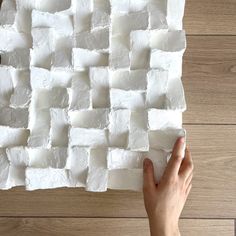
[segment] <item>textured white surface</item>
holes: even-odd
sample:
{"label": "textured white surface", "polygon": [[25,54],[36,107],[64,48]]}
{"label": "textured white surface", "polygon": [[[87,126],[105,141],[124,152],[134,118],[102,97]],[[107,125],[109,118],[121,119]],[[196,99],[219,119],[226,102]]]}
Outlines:
{"label": "textured white surface", "polygon": [[142,162],[145,157],[149,157],[154,163],[156,181],[160,180],[169,159],[174,142],[178,137],[186,135],[182,127],[182,114],[186,109],[185,97],[181,79],[182,73],[182,59],[186,46],[186,39],[182,24],[185,0],[10,0],[4,0],[0,14],[0,53],[1,57],[0,74],[0,190],[25,185],[27,190],[43,189],[63,187],[84,187],[87,191],[104,192],[108,188],[138,190],[142,189]]}

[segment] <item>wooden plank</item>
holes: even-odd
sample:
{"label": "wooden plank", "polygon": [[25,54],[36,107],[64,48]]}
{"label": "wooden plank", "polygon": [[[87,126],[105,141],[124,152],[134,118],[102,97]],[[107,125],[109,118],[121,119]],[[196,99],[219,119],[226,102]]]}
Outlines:
{"label": "wooden plank", "polygon": [[[94,218],[47,218],[0,218],[0,232],[1,236],[13,236],[17,235],[24,236],[42,236],[40,235],[49,236],[75,236],[79,235],[86,236],[102,236],[106,235],[121,236],[149,236],[149,228],[147,219],[136,219],[128,218],[130,219],[118,218],[114,219]],[[233,220],[192,220],[186,219],[180,221],[181,235],[184,236],[234,236],[234,224]]]}
{"label": "wooden plank", "polygon": [[219,124],[236,124],[236,37],[232,36],[231,37],[223,36],[189,36],[187,39],[188,44],[187,51],[184,58],[183,79],[184,87],[185,87],[188,109],[184,116],[184,123]]}
{"label": "wooden plank", "polygon": [[233,220],[205,220],[193,219],[195,220],[189,219],[185,219],[187,220],[181,220],[180,227],[181,231],[181,235],[192,236],[214,236],[229,235],[234,236],[234,224]]}
{"label": "wooden plank", "polygon": [[[194,218],[234,218],[236,215],[236,190],[235,186],[236,180],[236,148],[235,144],[236,136],[236,126],[224,125],[215,126],[209,125],[197,126],[186,126],[188,133],[188,143],[192,150],[195,164],[195,174],[193,182],[193,189],[183,213],[183,217]],[[145,217],[146,215],[143,202],[142,193],[127,191],[109,191],[105,193],[89,193],[79,189],[62,189],[27,192],[22,188],[17,188],[12,190],[0,192],[0,216],[46,216],[89,217]]]}
{"label": "wooden plank", "polygon": [[219,34],[230,35],[236,35],[236,23],[235,25],[236,19],[236,0],[196,0],[186,0],[186,6],[184,22],[184,27],[188,34],[202,34],[200,35],[210,34],[221,35]]}

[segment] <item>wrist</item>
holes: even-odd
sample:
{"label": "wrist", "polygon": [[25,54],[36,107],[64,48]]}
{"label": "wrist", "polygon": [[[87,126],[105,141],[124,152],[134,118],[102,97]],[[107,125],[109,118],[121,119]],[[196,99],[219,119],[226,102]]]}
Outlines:
{"label": "wrist", "polygon": [[171,221],[163,221],[153,218],[149,219],[150,230],[151,236],[180,236],[180,234],[178,222],[175,223],[171,223]]}

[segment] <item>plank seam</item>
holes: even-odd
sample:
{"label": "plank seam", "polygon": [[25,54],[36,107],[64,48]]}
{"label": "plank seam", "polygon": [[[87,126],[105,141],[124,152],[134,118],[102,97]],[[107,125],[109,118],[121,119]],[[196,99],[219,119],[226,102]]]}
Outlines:
{"label": "plank seam", "polygon": [[235,126],[236,124],[236,123],[234,124],[233,122],[232,124],[226,123],[183,123],[183,125],[191,125],[195,126],[193,125],[200,126]]}
{"label": "plank seam", "polygon": [[192,36],[196,37],[194,36],[204,37],[202,36],[210,37],[214,36],[215,37],[235,37],[236,35],[236,34],[213,34],[215,33],[211,34],[190,34],[186,33],[186,36]]}
{"label": "plank seam", "polygon": [[[52,216],[0,216],[0,218],[13,218],[11,219],[17,218],[21,219],[26,218],[26,219],[31,218],[36,218],[40,219],[44,218],[49,219],[86,219],[149,219],[146,217],[125,217],[127,216],[122,217],[118,217],[96,216],[98,217],[94,216],[93,217],[89,216]],[[181,217],[180,220],[216,220],[229,221],[234,221],[235,231],[236,233],[236,219],[234,218],[215,218],[193,217]]]}

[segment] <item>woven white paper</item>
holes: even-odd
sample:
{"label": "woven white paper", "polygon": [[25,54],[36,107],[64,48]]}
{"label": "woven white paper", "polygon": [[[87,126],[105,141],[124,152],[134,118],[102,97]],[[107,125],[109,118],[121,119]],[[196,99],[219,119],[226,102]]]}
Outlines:
{"label": "woven white paper", "polygon": [[153,161],[156,181],[159,181],[164,171],[175,141],[179,136],[185,136],[185,131],[182,127],[182,113],[187,109],[181,80],[182,72],[182,59],[186,46],[185,32],[182,28],[185,0],[37,0],[4,0],[0,11],[0,52],[1,56],[0,77],[0,189],[9,189],[16,186],[26,186],[26,190],[45,189],[63,187],[83,187],[87,190],[96,192],[117,189],[142,190],[142,161],[147,156]]}

